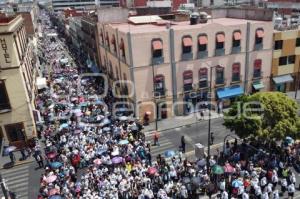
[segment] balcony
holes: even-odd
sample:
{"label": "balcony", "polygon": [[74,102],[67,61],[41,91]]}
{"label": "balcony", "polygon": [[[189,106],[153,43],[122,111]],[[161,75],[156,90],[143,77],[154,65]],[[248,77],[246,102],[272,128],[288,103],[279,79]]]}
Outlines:
{"label": "balcony", "polygon": [[232,47],[232,52],[230,53],[234,54],[237,54],[241,52],[241,46],[235,46],[237,47]]}
{"label": "balcony", "polygon": [[253,79],[259,79],[263,77],[263,72],[259,71],[260,72],[254,72],[253,75]]}
{"label": "balcony", "polygon": [[159,65],[163,63],[164,63],[164,57],[162,56],[160,57],[152,57],[152,64],[155,65]]}
{"label": "balcony", "polygon": [[165,91],[167,90],[163,88],[161,89],[156,89],[154,93],[154,96],[157,97],[164,97],[165,95]]}
{"label": "balcony", "polygon": [[205,51],[198,51],[197,56],[198,59],[202,59],[208,57],[208,51],[207,50]]}
{"label": "balcony", "polygon": [[193,53],[191,52],[189,53],[183,53],[182,56],[182,61],[186,61],[194,59],[193,58]]}
{"label": "balcony", "polygon": [[255,44],[254,49],[254,50],[258,51],[256,50],[262,50],[263,48],[263,44],[261,43],[257,43],[259,44]]}
{"label": "balcony", "polygon": [[225,49],[223,48],[219,48],[221,49],[215,49],[215,56],[221,56],[225,55]]}
{"label": "balcony", "polygon": [[223,78],[217,78],[215,81],[216,86],[224,85],[225,83],[225,79]]}
{"label": "balcony", "polygon": [[199,88],[201,89],[209,87],[208,86],[208,81],[199,81]]}

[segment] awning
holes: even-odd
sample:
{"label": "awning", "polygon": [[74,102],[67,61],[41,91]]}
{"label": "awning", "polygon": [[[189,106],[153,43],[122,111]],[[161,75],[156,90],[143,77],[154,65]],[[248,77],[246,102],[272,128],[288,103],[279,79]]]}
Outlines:
{"label": "awning", "polygon": [[36,81],[36,85],[38,89],[40,89],[47,88],[47,84],[46,79],[47,78],[37,77]]}
{"label": "awning", "polygon": [[205,36],[200,36],[198,39],[200,45],[206,45],[208,42],[207,37]]}
{"label": "awning", "polygon": [[241,40],[241,33],[239,32],[234,32],[233,36],[234,34],[234,40]]}
{"label": "awning", "polygon": [[265,87],[264,86],[261,82],[255,82],[254,81],[253,86],[255,90],[259,90]]}
{"label": "awning", "polygon": [[256,31],[256,35],[259,39],[260,38],[264,37],[264,31],[261,29],[260,29]]}
{"label": "awning", "polygon": [[153,50],[161,50],[163,48],[162,43],[161,41],[157,40],[155,41],[153,41],[152,44]]}
{"label": "awning", "polygon": [[293,81],[293,77],[292,76],[288,74],[289,75],[285,75],[274,77],[273,80],[275,83],[275,84],[279,84],[288,82],[292,82]]}
{"label": "awning", "polygon": [[217,92],[217,95],[219,99],[226,99],[242,95],[243,94],[243,90],[242,87],[238,86],[234,87],[228,87],[223,89],[219,89]]}
{"label": "awning", "polygon": [[217,42],[223,43],[224,41],[225,43],[225,38],[224,34],[217,34],[216,38],[217,36]]}
{"label": "awning", "polygon": [[190,37],[186,37],[184,38],[183,39],[183,45],[186,47],[192,46],[192,39]]}

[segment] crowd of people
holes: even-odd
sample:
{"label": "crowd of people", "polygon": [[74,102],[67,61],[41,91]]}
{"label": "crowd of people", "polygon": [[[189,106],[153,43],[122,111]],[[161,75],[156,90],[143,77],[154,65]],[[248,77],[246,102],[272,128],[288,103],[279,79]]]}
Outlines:
{"label": "crowd of people", "polygon": [[[35,102],[45,121],[39,130],[45,145],[44,151],[37,143],[34,149],[34,156],[40,167],[45,169],[40,182],[39,198],[71,199],[75,198],[94,199],[149,199],[153,198],[162,199],[197,199],[206,194],[210,197],[214,194],[220,199],[235,198],[242,198],[273,199],[282,198],[282,194],[287,194],[292,198],[297,188],[295,172],[292,168],[299,163],[300,145],[291,139],[285,146],[262,146],[254,141],[245,141],[240,144],[227,142],[223,153],[212,156],[209,160],[209,168],[205,157],[201,158],[196,161],[189,161],[181,156],[177,157],[172,151],[152,158],[151,153],[151,144],[146,142],[141,132],[142,126],[139,122],[130,116],[124,115],[111,115],[112,105],[116,101],[110,92],[103,98],[98,97],[103,91],[103,82],[96,77],[87,77],[81,78],[78,69],[72,60],[62,42],[57,38],[44,36],[39,41],[44,59],[43,64],[48,66],[44,68],[43,75],[47,78],[48,87],[40,90]],[[55,32],[49,22],[49,18],[45,13],[41,15],[41,24],[44,32]],[[253,148],[271,148],[275,150],[271,151],[254,150]]]}

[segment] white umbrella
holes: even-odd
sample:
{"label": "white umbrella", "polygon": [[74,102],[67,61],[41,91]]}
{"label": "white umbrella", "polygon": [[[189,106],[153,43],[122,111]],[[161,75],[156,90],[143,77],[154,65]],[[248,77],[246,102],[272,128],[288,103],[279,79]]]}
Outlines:
{"label": "white umbrella", "polygon": [[121,121],[125,121],[128,120],[128,117],[124,116],[123,116],[119,117],[120,122]]}

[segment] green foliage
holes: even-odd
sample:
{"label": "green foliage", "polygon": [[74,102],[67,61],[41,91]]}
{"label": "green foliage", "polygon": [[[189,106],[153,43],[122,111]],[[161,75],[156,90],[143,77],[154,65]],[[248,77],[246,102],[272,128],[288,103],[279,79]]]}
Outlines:
{"label": "green foliage", "polygon": [[253,136],[260,137],[266,139],[275,139],[279,140],[287,136],[295,137],[293,138],[299,137],[300,125],[300,120],[297,113],[298,109],[298,105],[295,101],[284,94],[280,92],[260,92],[250,96],[243,96],[239,98],[225,115],[224,120],[225,120],[224,124],[227,128],[236,133],[239,137],[244,138],[249,136]]}

